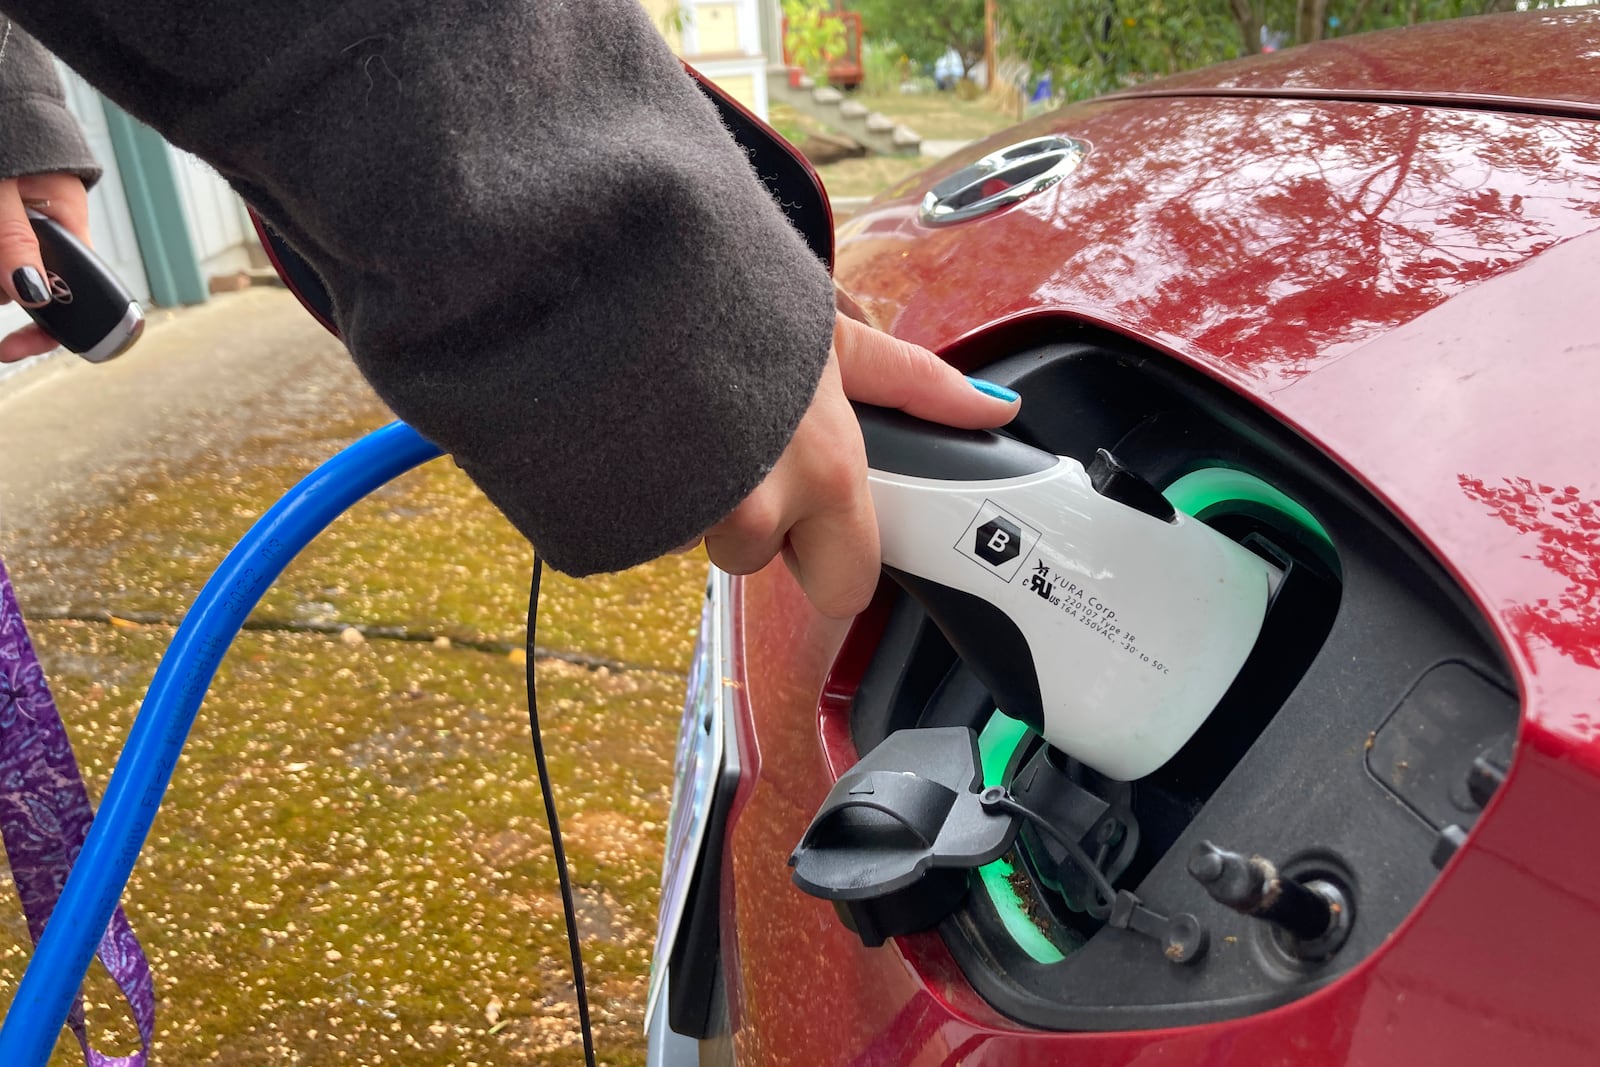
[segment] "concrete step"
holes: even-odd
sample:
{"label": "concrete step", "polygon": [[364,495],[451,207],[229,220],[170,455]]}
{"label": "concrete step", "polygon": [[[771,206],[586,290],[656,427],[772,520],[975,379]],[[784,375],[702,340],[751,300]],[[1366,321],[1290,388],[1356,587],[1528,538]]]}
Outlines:
{"label": "concrete step", "polygon": [[770,101],[782,103],[824,124],[832,130],[850,137],[870,150],[879,154],[915,155],[920,153],[922,139],[914,130],[870,109],[836,89],[828,86],[819,86],[810,78],[801,76],[791,85],[790,68],[773,67],[768,70],[768,96]]}

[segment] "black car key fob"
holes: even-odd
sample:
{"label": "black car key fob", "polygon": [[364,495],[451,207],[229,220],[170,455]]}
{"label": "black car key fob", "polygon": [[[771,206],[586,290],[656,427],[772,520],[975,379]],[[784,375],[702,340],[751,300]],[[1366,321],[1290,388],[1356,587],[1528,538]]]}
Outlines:
{"label": "black car key fob", "polygon": [[143,310],[123,283],[94,252],[53,219],[29,208],[27,213],[39,245],[51,298],[47,305],[24,309],[41,328],[61,344],[90,362],[103,362],[114,358],[133,344],[143,331]]}

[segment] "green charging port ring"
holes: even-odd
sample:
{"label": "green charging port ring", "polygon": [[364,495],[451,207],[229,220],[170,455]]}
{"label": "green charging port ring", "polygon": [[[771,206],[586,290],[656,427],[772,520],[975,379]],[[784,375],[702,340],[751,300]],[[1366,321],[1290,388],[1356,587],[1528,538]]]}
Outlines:
{"label": "green charging port ring", "polygon": [[[1062,961],[1066,956],[1028,914],[1021,896],[1012,882],[1015,869],[1009,859],[1002,857],[979,868],[979,877],[1007,932],[1022,950],[1039,963],[1050,964]],[[1031,733],[1026,724],[996,709],[979,735],[980,763],[985,787],[1001,786],[1010,760]]]}
{"label": "green charging port ring", "polygon": [[1164,490],[1163,494],[1174,507],[1201,520],[1218,511],[1247,504],[1263,507],[1279,514],[1330,549],[1333,542],[1324,528],[1304,506],[1259,477],[1232,468],[1210,467],[1196,470],[1177,479]]}
{"label": "green charging port ring", "polygon": [[[1162,493],[1174,507],[1200,520],[1242,504],[1265,508],[1285,517],[1304,532],[1332,550],[1332,541],[1324,528],[1304,506],[1257,476],[1229,468],[1209,467],[1195,470],[1171,483]],[[1043,965],[1063,961],[1067,956],[1030,917],[1025,904],[1012,881],[1016,868],[1003,857],[979,868],[979,878],[1007,932],[1026,954]],[[1004,775],[1018,748],[1025,743],[1031,732],[1026,724],[996,709],[978,736],[984,787],[1005,786]]]}

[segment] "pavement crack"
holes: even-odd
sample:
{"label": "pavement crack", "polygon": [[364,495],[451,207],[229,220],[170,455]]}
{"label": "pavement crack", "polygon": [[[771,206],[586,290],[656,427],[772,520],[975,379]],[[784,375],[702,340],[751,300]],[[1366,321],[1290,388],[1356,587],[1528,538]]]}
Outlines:
{"label": "pavement crack", "polygon": [[[241,631],[268,633],[311,634],[338,636],[353,628],[368,640],[384,640],[433,645],[441,638],[448,639],[451,647],[502,655],[526,648],[523,642],[458,637],[438,631],[416,629],[404,626],[341,622],[297,621],[251,615],[243,624]],[[31,621],[76,622],[113,626],[127,624],[176,628],[183,620],[158,612],[115,612],[102,610],[93,612],[49,611],[30,611],[26,617]],[[651,665],[632,663],[611,658],[535,645],[532,652],[535,661],[560,661],[592,670],[603,669],[620,672],[645,673],[685,679],[686,673]]]}

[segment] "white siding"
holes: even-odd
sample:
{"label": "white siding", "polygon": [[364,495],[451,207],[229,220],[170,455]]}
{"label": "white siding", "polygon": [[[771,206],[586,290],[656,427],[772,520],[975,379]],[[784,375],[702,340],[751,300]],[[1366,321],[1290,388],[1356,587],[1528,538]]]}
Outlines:
{"label": "white siding", "polygon": [[186,219],[202,277],[233,272],[251,266],[250,250],[256,242],[243,202],[214,170],[194,156],[169,146]]}

